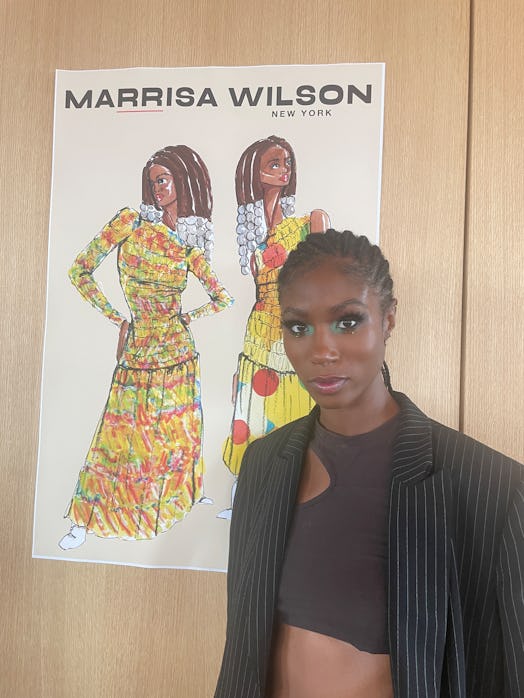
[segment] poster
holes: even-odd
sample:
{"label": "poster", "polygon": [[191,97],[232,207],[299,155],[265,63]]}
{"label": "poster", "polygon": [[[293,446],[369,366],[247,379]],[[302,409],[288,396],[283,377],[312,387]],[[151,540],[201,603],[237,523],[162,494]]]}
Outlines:
{"label": "poster", "polygon": [[56,75],[54,137],[46,318],[33,547],[34,557],[155,567],[226,570],[231,503],[242,451],[249,440],[279,426],[284,403],[308,410],[307,396],[294,397],[295,386],[280,353],[279,324],[274,305],[274,281],[286,253],[315,226],[349,229],[378,240],[383,116],[384,64],[339,64],[335,65],[58,71]]}

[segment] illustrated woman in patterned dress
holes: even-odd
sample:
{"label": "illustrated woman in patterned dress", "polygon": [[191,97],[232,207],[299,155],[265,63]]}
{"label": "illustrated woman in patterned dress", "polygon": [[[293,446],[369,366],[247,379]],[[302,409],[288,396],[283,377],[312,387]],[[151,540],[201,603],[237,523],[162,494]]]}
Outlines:
{"label": "illustrated woman in patterned dress", "polygon": [[[71,280],[82,296],[119,328],[117,361],[107,402],[79,477],[76,489],[66,515],[72,522],[72,529],[59,543],[63,549],[79,547],[89,532],[101,537],[133,540],[150,539],[169,529],[189,512],[194,504],[203,499],[202,416],[200,396],[199,359],[189,326],[192,321],[222,310],[234,302],[210,268],[213,234],[211,222],[212,196],[207,168],[197,153],[185,145],[167,147],[155,153],[144,166],[142,184],[143,201],[139,212],[129,208],[122,209],[76,258],[69,272]],[[111,251],[117,249],[119,278],[131,316],[131,323],[110,304],[92,274]],[[209,302],[185,313],[182,309],[181,296],[187,284],[188,272],[196,276],[209,295]]]}
{"label": "illustrated woman in patterned dress", "polygon": [[247,323],[243,349],[233,383],[234,411],[231,432],[225,444],[223,454],[224,462],[234,475],[238,474],[243,453],[251,441],[292,420],[308,413],[312,406],[311,399],[296,377],[283,349],[277,290],[278,272],[292,249],[311,232],[324,232],[329,226],[329,218],[323,210],[313,210],[310,215],[295,217],[296,164],[293,149],[287,141],[275,135],[252,143],[243,153],[238,163],[236,173],[236,190],[238,206],[237,235],[241,270],[243,274],[252,273],[256,287],[256,300]]}

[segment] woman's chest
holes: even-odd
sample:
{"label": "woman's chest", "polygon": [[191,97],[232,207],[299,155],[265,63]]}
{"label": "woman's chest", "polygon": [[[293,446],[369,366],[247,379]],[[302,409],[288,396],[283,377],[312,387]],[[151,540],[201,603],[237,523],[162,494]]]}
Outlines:
{"label": "woman's chest", "polygon": [[140,280],[159,282],[184,289],[187,281],[188,265],[184,248],[166,232],[161,230],[139,228],[124,241],[119,250],[119,268],[122,275]]}

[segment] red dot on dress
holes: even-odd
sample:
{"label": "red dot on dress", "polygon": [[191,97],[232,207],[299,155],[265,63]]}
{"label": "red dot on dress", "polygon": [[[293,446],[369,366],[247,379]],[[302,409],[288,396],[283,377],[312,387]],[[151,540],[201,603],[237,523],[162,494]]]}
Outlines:
{"label": "red dot on dress", "polygon": [[239,445],[245,443],[248,439],[250,435],[250,430],[248,424],[243,420],[234,420],[232,430],[232,440],[235,445]]}
{"label": "red dot on dress", "polygon": [[281,244],[277,243],[268,246],[262,253],[262,258],[265,265],[269,268],[278,268],[283,265],[287,258],[287,251]]}
{"label": "red dot on dress", "polygon": [[265,397],[272,395],[277,389],[279,382],[279,378],[276,372],[270,369],[264,369],[266,368],[257,370],[253,376],[252,382],[253,390],[259,395]]}

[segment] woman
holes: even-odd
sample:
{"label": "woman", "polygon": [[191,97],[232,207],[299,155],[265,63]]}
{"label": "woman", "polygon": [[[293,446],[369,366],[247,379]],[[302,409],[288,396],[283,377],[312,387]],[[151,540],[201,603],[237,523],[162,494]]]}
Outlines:
{"label": "woman", "polygon": [[234,411],[231,430],[223,451],[224,462],[234,475],[238,475],[243,453],[250,442],[293,418],[305,415],[311,408],[312,404],[307,393],[300,384],[283,350],[276,286],[278,272],[290,251],[311,232],[324,232],[330,223],[325,211],[315,210],[309,215],[294,218],[294,199],[296,187],[296,164],[293,150],[287,141],[275,135],[252,143],[242,154],[236,169],[236,190],[238,206],[237,225],[237,237],[241,270],[243,274],[252,273],[256,287],[256,300],[247,323],[243,349],[233,383]]}
{"label": "woman", "polygon": [[[139,212],[126,208],[120,211],[77,257],[70,271],[70,278],[82,296],[120,328],[116,366],[107,403],[92,442],[67,514],[73,524],[71,530],[59,543],[65,549],[77,547],[85,541],[86,533],[132,540],[149,539],[165,531],[186,515],[203,496],[203,466],[201,449],[202,417],[200,395],[199,361],[189,325],[193,320],[221,311],[232,303],[232,299],[212,271],[209,264],[213,241],[211,218],[212,199],[208,170],[198,154],[186,145],[167,146],[153,155],[143,168],[142,187],[143,202]],[[115,247],[118,251],[119,278],[131,315],[131,324],[110,304],[92,274]],[[188,312],[182,312],[181,295],[186,287],[188,271],[196,276],[211,298],[208,303]]]}
{"label": "woman", "polygon": [[323,235],[311,235],[289,255],[278,280],[285,349],[294,368],[317,405],[310,414],[249,445],[243,460],[232,519],[228,585],[228,620],[225,652],[215,698],[388,698],[425,697],[518,698],[524,685],[524,605],[522,585],[524,565],[524,469],[516,462],[458,432],[427,418],[406,396],[391,389],[384,361],[386,342],[395,325],[396,304],[387,260],[366,238],[329,230]]}

